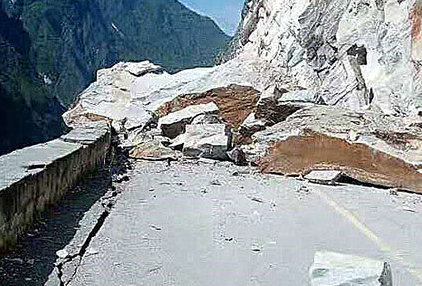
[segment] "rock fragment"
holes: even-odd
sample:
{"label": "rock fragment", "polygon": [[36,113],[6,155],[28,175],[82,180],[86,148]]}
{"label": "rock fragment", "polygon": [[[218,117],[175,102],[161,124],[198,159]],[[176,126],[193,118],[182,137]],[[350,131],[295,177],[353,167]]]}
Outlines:
{"label": "rock fragment", "polygon": [[390,265],[385,262],[357,256],[338,253],[321,251],[323,252],[317,252],[314,257],[314,262],[310,269],[309,273],[311,282],[311,286],[344,285],[388,286],[392,286],[392,277]]}
{"label": "rock fragment", "polygon": [[148,61],[145,61],[141,62],[128,62],[124,64],[125,68],[125,72],[126,71],[133,75],[137,77],[140,77],[148,73],[157,73],[163,70],[163,68]]}
{"label": "rock fragment", "polygon": [[187,124],[191,123],[194,117],[203,114],[214,114],[220,112],[216,104],[212,102],[206,104],[192,105],[187,107],[183,109],[167,115],[159,119],[158,125],[164,135],[172,139],[183,133],[184,133]]}
{"label": "rock fragment", "polygon": [[256,114],[255,113],[251,113],[243,122],[240,127],[240,133],[244,136],[249,136],[257,132],[264,130],[266,127],[266,121],[261,119],[256,118]]}
{"label": "rock fragment", "polygon": [[335,185],[337,181],[341,178],[342,174],[342,172],[341,171],[331,170],[312,170],[311,172],[304,176],[305,179],[311,182],[320,184],[331,185]]}
{"label": "rock fragment", "polygon": [[227,135],[226,128],[225,124],[206,124],[204,125],[187,125],[185,134],[184,141],[183,152],[185,156],[197,158],[203,157],[206,158],[223,160],[227,159],[226,151],[230,148],[230,144],[231,139],[229,135]]}
{"label": "rock fragment", "polygon": [[159,141],[154,140],[142,143],[133,148],[129,153],[129,156],[132,158],[146,160],[158,161],[167,160],[177,160],[178,156],[177,152],[169,148],[162,145]]}
{"label": "rock fragment", "polygon": [[194,118],[191,124],[193,125],[208,124],[223,124],[224,122],[218,115],[214,114],[200,114]]}
{"label": "rock fragment", "polygon": [[232,161],[237,165],[244,165],[247,163],[245,154],[241,149],[236,147],[232,150],[228,152],[227,153],[228,158]]}
{"label": "rock fragment", "polygon": [[64,258],[68,257],[69,254],[67,250],[63,249],[58,251],[57,250],[56,254],[60,259],[64,259]]}

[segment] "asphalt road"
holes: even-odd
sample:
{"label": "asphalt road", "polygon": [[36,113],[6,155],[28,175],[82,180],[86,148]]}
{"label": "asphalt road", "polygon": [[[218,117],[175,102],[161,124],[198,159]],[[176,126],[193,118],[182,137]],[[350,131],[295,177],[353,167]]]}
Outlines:
{"label": "asphalt road", "polygon": [[390,262],[393,272],[394,285],[404,286],[422,285],[422,197],[410,194],[391,195],[389,191],[361,186],[344,185],[334,187],[315,185],[302,181],[275,176],[258,174],[253,169],[236,167],[227,163],[209,164],[176,163],[169,166],[163,163],[138,162],[124,186],[124,191],[99,231],[92,240],[69,285],[163,286],[168,285],[192,286],[256,285],[309,285],[309,268],[312,264],[315,252],[324,250],[356,255]]}

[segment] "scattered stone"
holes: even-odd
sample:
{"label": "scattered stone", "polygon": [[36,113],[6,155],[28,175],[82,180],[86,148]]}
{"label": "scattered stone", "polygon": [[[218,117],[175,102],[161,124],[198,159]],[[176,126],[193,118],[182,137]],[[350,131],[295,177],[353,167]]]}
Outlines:
{"label": "scattered stone", "polygon": [[200,163],[213,165],[216,164],[216,161],[211,159],[203,158],[199,158],[198,162]]}
{"label": "scattered stone", "polygon": [[359,138],[360,136],[358,132],[354,130],[350,130],[349,133],[348,139],[352,142],[356,142]]}
{"label": "scattered stone", "polygon": [[146,160],[159,161],[168,160],[172,160],[174,161],[178,159],[178,155],[176,151],[162,145],[161,142],[153,140],[148,142],[142,143],[133,148],[129,153],[129,156],[132,158]]}
{"label": "scattered stone", "polygon": [[241,149],[236,147],[230,151],[227,152],[227,157],[237,165],[242,166],[240,165],[244,165],[247,163],[245,154],[244,153]]}
{"label": "scattered stone", "polygon": [[223,119],[221,119],[218,115],[214,114],[200,114],[194,118],[191,124],[193,125],[208,124],[223,124],[225,123]]}
{"label": "scattered stone", "polygon": [[162,134],[172,139],[185,132],[186,125],[191,123],[194,117],[203,114],[214,114],[220,112],[216,104],[212,102],[206,104],[192,105],[187,107],[183,109],[167,115],[159,119],[158,124],[162,131]]}
{"label": "scattered stone", "polygon": [[261,252],[263,248],[263,246],[257,243],[254,243],[251,248],[252,251],[255,252]]}
{"label": "scattered stone", "polygon": [[416,213],[417,211],[416,210],[406,206],[405,206],[401,209],[408,212]]}
{"label": "scattered stone", "polygon": [[307,187],[308,186],[302,185],[296,189],[296,192],[299,193],[309,193],[310,191],[311,190]]}
{"label": "scattered stone", "polygon": [[23,264],[24,262],[22,259],[18,258],[8,258],[7,260],[10,262],[19,264]]}
{"label": "scattered stone", "polygon": [[96,249],[92,247],[89,247],[86,253],[86,255],[94,255],[99,254],[99,251]]}
{"label": "scattered stone", "polygon": [[390,195],[394,196],[398,196],[399,194],[398,193],[398,189],[397,188],[393,188],[389,190]]}
{"label": "scattered stone", "polygon": [[119,175],[113,175],[112,177],[112,181],[116,183],[119,183],[126,182],[130,180],[130,177],[127,175],[121,174],[117,174]]}
{"label": "scattered stone", "polygon": [[129,62],[124,64],[125,66],[125,70],[131,74],[137,77],[140,77],[148,73],[155,73],[159,72],[163,70],[160,66],[154,64],[148,61],[144,61],[142,62]]}
{"label": "scattered stone", "polygon": [[205,125],[190,125],[186,126],[185,141],[183,148],[183,152],[185,156],[190,157],[199,158],[201,157],[213,159],[226,160],[227,156],[226,152],[230,147],[230,136],[226,135],[226,126],[223,124],[207,124]]}
{"label": "scattered stone", "polygon": [[149,226],[154,230],[159,231],[163,230],[161,229],[163,228],[153,225]]}
{"label": "scattered stone", "polygon": [[67,250],[63,249],[58,251],[57,250],[56,254],[60,259],[64,259],[68,257],[69,256],[69,252],[68,254]]}
{"label": "scattered stone", "polygon": [[220,181],[218,179],[214,179],[209,183],[212,185],[218,186],[222,185]]}
{"label": "scattered stone", "polygon": [[252,201],[260,203],[264,203],[265,201],[261,198],[253,196],[248,196],[248,199],[249,197]]}
{"label": "scattered stone", "polygon": [[297,90],[284,93],[281,96],[278,100],[279,103],[296,102],[308,103],[317,104],[324,104],[321,98],[319,98],[316,91],[303,89],[301,90]]}
{"label": "scattered stone", "polygon": [[331,185],[335,185],[340,178],[342,177],[342,173],[341,171],[331,170],[312,170],[311,172],[304,176],[305,179],[311,182],[320,184]]}
{"label": "scattered stone", "polygon": [[390,265],[384,262],[356,256],[331,252],[317,252],[314,257],[314,262],[309,271],[312,286],[343,285],[392,286],[392,275]]}
{"label": "scattered stone", "polygon": [[35,263],[35,259],[29,259],[25,262],[27,262],[27,264],[33,265]]}

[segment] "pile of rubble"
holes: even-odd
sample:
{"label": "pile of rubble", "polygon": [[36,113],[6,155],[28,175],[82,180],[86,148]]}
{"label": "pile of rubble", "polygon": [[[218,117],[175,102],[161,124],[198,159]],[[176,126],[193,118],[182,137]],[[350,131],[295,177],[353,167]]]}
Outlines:
{"label": "pile of rubble", "polygon": [[147,131],[138,132],[126,147],[130,147],[130,156],[137,159],[154,160],[177,160],[181,158],[205,158],[219,160],[230,160],[238,164],[253,164],[259,166],[262,172],[303,177],[308,180],[319,183],[334,184],[345,177],[359,182],[422,193],[422,118],[417,116],[413,117],[396,117],[371,110],[355,111],[333,106],[327,106],[314,92],[298,88],[285,88],[273,86],[261,93],[248,87],[232,85],[201,93],[180,96],[164,104],[156,110],[157,122]]}

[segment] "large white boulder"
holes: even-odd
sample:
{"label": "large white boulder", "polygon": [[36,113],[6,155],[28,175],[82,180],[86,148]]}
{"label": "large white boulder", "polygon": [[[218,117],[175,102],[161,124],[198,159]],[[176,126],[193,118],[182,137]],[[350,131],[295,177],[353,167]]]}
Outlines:
{"label": "large white boulder", "polygon": [[311,286],[332,286],[347,285],[352,286],[356,285],[365,286],[393,286],[391,270],[390,265],[385,262],[357,256],[332,252],[321,251],[316,253],[314,257],[314,261],[309,271]]}

